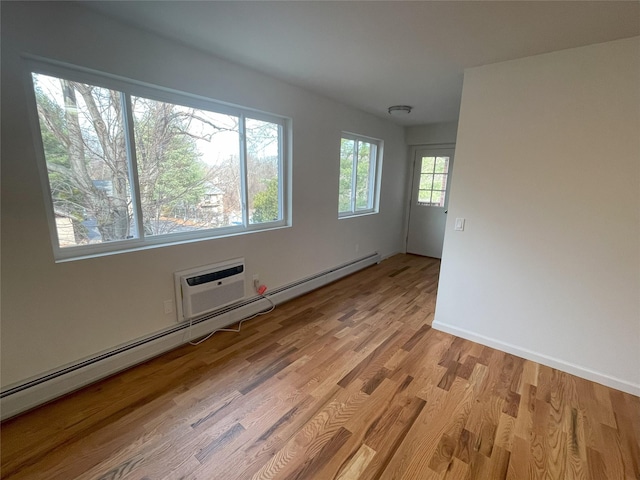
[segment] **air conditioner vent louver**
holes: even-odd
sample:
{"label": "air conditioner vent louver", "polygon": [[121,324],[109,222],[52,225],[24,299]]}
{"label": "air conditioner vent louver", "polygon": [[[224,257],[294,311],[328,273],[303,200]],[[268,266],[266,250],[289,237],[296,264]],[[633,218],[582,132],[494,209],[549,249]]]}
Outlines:
{"label": "air conditioner vent louver", "polygon": [[195,286],[211,282],[217,280],[227,278],[233,275],[243,273],[244,269],[243,265],[242,265],[222,270],[195,276],[186,279],[189,286]]}
{"label": "air conditioner vent louver", "polygon": [[237,259],[217,264],[199,267],[174,273],[174,279],[176,290],[176,303],[178,307],[178,321],[193,319],[226,306],[244,298],[245,291],[244,266],[244,259]]}

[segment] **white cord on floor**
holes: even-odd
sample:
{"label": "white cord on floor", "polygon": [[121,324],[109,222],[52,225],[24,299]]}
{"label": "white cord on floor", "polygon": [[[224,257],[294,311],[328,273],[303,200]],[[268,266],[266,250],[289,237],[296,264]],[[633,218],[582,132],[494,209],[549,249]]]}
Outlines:
{"label": "white cord on floor", "polygon": [[[262,315],[268,314],[274,310],[276,305],[271,299],[264,295],[259,295],[268,301],[272,305],[267,311],[259,312],[251,316],[241,320],[238,324],[237,329],[225,328],[216,329],[203,338],[196,342],[190,340],[189,344],[196,346],[202,343],[210,338],[214,334],[218,332],[228,332],[239,333],[241,330],[242,324],[247,321]],[[191,336],[191,330],[193,322],[193,319],[189,319],[189,326],[187,332],[187,337],[190,338]]]}

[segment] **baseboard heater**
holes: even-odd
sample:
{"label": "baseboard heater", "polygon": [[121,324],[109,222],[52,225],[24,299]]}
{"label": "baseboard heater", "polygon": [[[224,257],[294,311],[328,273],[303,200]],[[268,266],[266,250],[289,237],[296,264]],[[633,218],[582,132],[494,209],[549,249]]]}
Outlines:
{"label": "baseboard heater", "polygon": [[[0,392],[0,419],[4,420],[42,404],[169,351],[187,342],[186,332],[190,327],[192,339],[207,334],[214,330],[230,325],[268,308],[270,301],[258,296],[247,299],[239,301],[196,317],[159,332],[122,345],[15,385],[10,385]],[[279,304],[300,296],[381,261],[379,253],[369,255],[272,290],[267,295],[273,303]],[[183,271],[180,280],[185,276],[194,275]],[[217,271],[219,264],[212,269]],[[210,269],[205,269],[207,273],[211,273]],[[198,311],[196,307],[191,313]]]}

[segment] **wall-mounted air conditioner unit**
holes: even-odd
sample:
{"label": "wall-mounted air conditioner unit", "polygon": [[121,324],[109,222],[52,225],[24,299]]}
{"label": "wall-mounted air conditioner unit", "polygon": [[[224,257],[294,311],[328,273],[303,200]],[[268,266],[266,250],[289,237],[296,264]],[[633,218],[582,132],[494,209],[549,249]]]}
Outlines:
{"label": "wall-mounted air conditioner unit", "polygon": [[240,258],[212,265],[203,266],[173,273],[176,292],[176,303],[179,322],[196,318],[219,309],[235,302],[243,298],[245,294],[244,258]]}

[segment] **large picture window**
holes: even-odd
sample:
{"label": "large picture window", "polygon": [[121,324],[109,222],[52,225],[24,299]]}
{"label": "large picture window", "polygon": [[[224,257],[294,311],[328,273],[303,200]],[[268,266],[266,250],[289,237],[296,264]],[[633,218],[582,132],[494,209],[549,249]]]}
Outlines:
{"label": "large picture window", "polygon": [[132,249],[141,246],[220,236],[286,225],[287,215],[285,209],[287,193],[285,152],[287,121],[283,118],[222,104],[206,99],[75,70],[38,64],[31,70],[43,155],[54,248],[58,259],[76,258],[88,255]]}
{"label": "large picture window", "polygon": [[339,202],[339,216],[343,217],[369,213],[377,211],[379,184],[379,174],[381,163],[382,147],[382,141],[353,134],[343,133],[341,138],[340,153]]}

